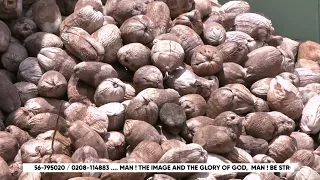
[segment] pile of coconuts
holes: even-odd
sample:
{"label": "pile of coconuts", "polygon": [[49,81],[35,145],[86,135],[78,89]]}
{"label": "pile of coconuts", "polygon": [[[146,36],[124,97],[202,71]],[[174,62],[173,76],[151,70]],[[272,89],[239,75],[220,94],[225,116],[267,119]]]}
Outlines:
{"label": "pile of coconuts", "polygon": [[[320,117],[320,44],[310,41],[298,41],[277,34],[270,20],[262,14],[251,12],[247,1],[230,1],[222,5],[216,0],[0,0],[0,180],[144,180],[223,180],[227,179],[262,180],[320,180],[320,149],[319,145]],[[22,163],[206,163],[210,164],[227,163],[297,163],[293,173],[241,173],[231,172],[183,173],[101,173],[97,172],[83,173],[28,173],[22,171]]]}

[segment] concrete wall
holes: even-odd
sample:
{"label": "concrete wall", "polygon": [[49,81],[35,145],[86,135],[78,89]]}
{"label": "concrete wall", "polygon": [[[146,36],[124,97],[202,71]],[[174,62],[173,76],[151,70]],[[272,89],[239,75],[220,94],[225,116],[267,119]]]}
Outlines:
{"label": "concrete wall", "polygon": [[[272,21],[274,27],[278,34],[294,39],[307,40],[312,40],[320,43],[320,32],[319,34],[320,26],[320,9],[319,11],[320,0],[304,0],[306,1],[298,0],[246,0],[250,5],[253,12],[261,12]],[[220,4],[223,4],[229,0],[219,0]]]}

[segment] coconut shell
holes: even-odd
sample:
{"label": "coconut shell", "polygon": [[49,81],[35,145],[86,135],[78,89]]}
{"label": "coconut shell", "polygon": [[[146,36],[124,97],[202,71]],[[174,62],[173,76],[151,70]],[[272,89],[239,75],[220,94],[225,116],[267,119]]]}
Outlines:
{"label": "coconut shell", "polygon": [[139,92],[147,88],[156,88],[163,89],[163,76],[161,71],[155,66],[150,65],[146,65],[144,66],[139,68],[134,74],[133,80],[133,84],[137,92]]}
{"label": "coconut shell", "polygon": [[158,162],[159,163],[203,163],[207,161],[207,157],[208,155],[207,151],[200,146],[200,145],[194,143],[190,143],[192,144],[189,144],[179,148],[174,148],[166,152],[161,158]]}
{"label": "coconut shell", "polygon": [[165,153],[162,149],[162,148],[158,143],[151,141],[142,141],[135,147],[129,157],[137,157],[143,160],[143,162],[148,163],[157,163],[164,154]]}
{"label": "coconut shell", "polygon": [[[239,115],[246,114],[250,112],[255,112],[257,108],[261,108],[261,103],[259,103],[255,102],[260,100],[251,94],[251,93],[244,85],[240,84],[229,84],[225,86],[214,91],[209,98],[207,102],[209,108],[207,110],[207,114],[210,118],[214,118],[221,113],[225,111],[232,111]],[[268,108],[264,108],[261,110],[268,111]],[[223,97],[225,98],[221,98],[221,96]]]}
{"label": "coconut shell", "polygon": [[232,151],[231,151],[226,154],[224,154],[224,158],[225,157],[229,160],[234,163],[254,163],[252,156],[247,152],[244,150],[240,148],[236,147],[234,147]]}
{"label": "coconut shell", "polygon": [[60,73],[56,71],[47,71],[47,72],[43,74],[38,83],[38,87],[39,95],[43,97],[56,98],[60,98],[64,96],[66,94],[67,90],[67,81],[64,76]]}
{"label": "coconut shell", "polygon": [[205,179],[212,180],[216,180],[216,178],[214,174],[213,173],[209,173],[210,172],[206,173],[196,173],[188,177],[186,180],[190,180]]}
{"label": "coconut shell", "polygon": [[[67,180],[71,178],[81,176],[81,172],[77,172],[69,173],[71,172],[53,173],[48,172],[42,174],[41,177],[45,179],[56,179]],[[74,161],[69,157],[63,154],[55,154],[51,156],[50,155],[46,155],[42,158],[41,163],[50,163],[48,162],[57,163],[74,163]]]}
{"label": "coconut shell", "polygon": [[164,1],[168,6],[170,10],[170,15],[172,20],[173,19],[177,17],[177,16],[183,13],[190,11],[192,9],[194,1],[193,0],[191,1],[179,1],[167,0],[169,1]]}
{"label": "coconut shell", "polygon": [[184,125],[185,127],[186,120],[187,118],[183,108],[180,106],[174,103],[165,103],[161,108],[159,112],[159,117],[161,122],[166,130],[175,135],[179,134],[179,133]]}
{"label": "coconut shell", "polygon": [[31,57],[29,57],[25,59],[20,63],[19,68],[18,75],[17,75],[19,80],[21,81],[25,81],[30,82],[36,84],[38,84],[39,81],[42,76],[45,72],[45,70],[40,66],[39,61],[37,58]]}
{"label": "coconut shell", "polygon": [[100,109],[97,108],[92,106],[88,106],[84,104],[80,103],[76,102],[78,103],[72,103],[64,112],[66,119],[70,122],[81,121],[86,123],[90,128],[94,130],[98,133],[102,135],[107,133],[108,125],[108,117],[106,113]]}
{"label": "coconut shell", "polygon": [[222,10],[227,13],[235,13],[240,14],[245,13],[249,13],[251,9],[249,3],[245,1],[231,1],[224,3],[221,7]]}
{"label": "coconut shell", "polygon": [[256,138],[260,138],[268,141],[274,138],[277,134],[277,128],[276,119],[272,116],[265,112],[254,112],[256,113],[251,113],[247,115],[244,122],[244,126],[246,134],[250,135]]}
{"label": "coconut shell", "polygon": [[87,5],[78,10],[76,11],[75,11],[65,19],[63,21],[61,24],[60,29],[60,33],[62,33],[68,29],[69,28],[73,27],[77,27],[82,29],[88,33],[91,34],[96,31],[103,26],[104,18],[103,14],[99,10],[92,6],[88,5]]}
{"label": "coconut shell", "polygon": [[84,146],[79,148],[72,154],[72,158],[71,156],[73,162],[79,163],[83,163],[87,158],[98,158],[98,156],[97,151],[93,148],[89,146]]}
{"label": "coconut shell", "polygon": [[127,144],[126,145],[125,137],[122,133],[114,131],[110,131],[112,132],[108,132],[103,138],[107,147],[108,155],[109,155],[109,159],[113,160],[117,160],[125,157],[126,148]]}
{"label": "coconut shell", "polygon": [[253,159],[255,163],[276,163],[276,161],[272,158],[271,157],[264,154],[258,154],[254,156]]}
{"label": "coconut shell", "polygon": [[[52,144],[52,140],[34,139],[32,139],[28,141],[21,146],[21,158],[23,163],[40,163],[41,160],[43,156],[52,154]],[[68,155],[69,152],[63,149],[64,148],[66,148],[58,141],[54,141],[54,145],[53,150],[54,148],[54,152],[53,154],[64,154]]]}
{"label": "coconut shell", "polygon": [[113,17],[118,23],[120,25],[126,20],[135,15],[140,15],[145,14],[145,13],[147,9],[147,5],[152,2],[154,1],[152,0],[140,0],[136,1],[126,0],[119,1],[115,0],[111,0],[106,2],[104,10],[104,15],[107,15]]}
{"label": "coconut shell", "polygon": [[77,64],[77,61],[67,53],[67,52],[60,48],[54,47],[48,47],[46,48],[42,48],[37,56],[40,66],[47,71],[54,70],[59,72],[68,80],[69,80],[73,73],[74,66]]}
{"label": "coconut shell", "polygon": [[21,107],[10,113],[5,121],[5,126],[13,125],[18,126],[25,126],[26,122],[34,116],[35,114],[31,112],[28,108],[22,107]]}
{"label": "coconut shell", "polygon": [[117,58],[120,63],[121,64],[128,69],[134,72],[138,70],[141,67],[151,64],[151,61],[150,56],[151,50],[147,47],[140,43],[130,43],[121,47],[117,53]]}
{"label": "coconut shell", "polygon": [[10,29],[9,28],[4,22],[0,20],[0,33],[2,34],[0,44],[0,51],[1,53],[6,51],[8,49],[10,41],[11,33]]}
{"label": "coconut shell", "polygon": [[299,93],[301,96],[303,100],[303,101],[304,106],[309,100],[310,99],[314,96],[320,94],[320,84],[316,83],[311,83],[304,87],[300,87],[298,88],[299,92]]}
{"label": "coconut shell", "polygon": [[[203,127],[207,125],[213,125],[214,119],[208,118],[210,117],[202,116],[199,116],[189,119],[186,121],[188,134],[183,134],[186,133],[185,130],[182,130],[181,134],[189,136],[192,136],[187,138],[189,139],[190,137],[192,142],[193,135],[199,130],[199,128]],[[187,139],[185,136],[184,139]]]}
{"label": "coconut shell", "polygon": [[102,0],[78,0],[75,5],[74,10],[74,11],[78,11],[82,8],[89,5],[90,6],[91,6],[102,13],[103,11],[103,5],[101,1]]}
{"label": "coconut shell", "polygon": [[173,23],[173,26],[178,25],[184,25],[189,27],[194,30],[198,35],[202,34],[204,27],[203,29],[203,24],[201,14],[197,9],[181,14],[176,18],[174,20],[172,23]]}
{"label": "coconut shell", "polygon": [[136,119],[147,122],[148,123],[152,125],[155,125],[158,119],[159,109],[158,105],[153,101],[150,99],[146,99],[149,97],[136,97],[132,99],[126,109],[126,118],[129,119]]}
{"label": "coconut shell", "polygon": [[320,50],[320,44],[317,43],[312,41],[305,41],[299,45],[298,54],[297,60],[298,59],[304,59],[311,60],[316,62],[320,62],[320,55],[319,57],[318,53]]}
{"label": "coconut shell", "polygon": [[125,95],[124,100],[129,100],[133,99],[136,95],[136,91],[132,82],[124,82],[125,86]]}
{"label": "coconut shell", "polygon": [[260,172],[258,173],[251,173],[245,177],[244,176],[244,180],[259,180],[272,179],[277,180],[280,178],[273,173],[271,172]]}
{"label": "coconut shell", "polygon": [[188,64],[190,64],[192,55],[193,55],[194,49],[196,47],[204,44],[200,37],[194,30],[187,26],[183,25],[177,25],[173,27],[172,27],[170,31],[170,33],[176,36],[180,39],[181,43],[181,45],[183,48],[185,52],[185,62]]}
{"label": "coconut shell", "polygon": [[6,162],[10,162],[13,161],[18,152],[19,145],[18,142],[15,137],[11,134],[7,132],[1,131],[0,134],[0,142],[5,146],[1,146],[0,151],[0,157],[2,157]]}
{"label": "coconut shell", "polygon": [[118,74],[114,68],[110,65],[105,63],[99,62],[80,62],[82,63],[78,63],[74,68],[74,72],[76,76],[77,77],[84,82],[94,87],[98,87],[100,83],[104,80],[108,78],[117,78],[118,76]]}
{"label": "coconut shell", "polygon": [[155,26],[153,22],[148,16],[144,15],[135,15],[124,21],[120,28],[122,40],[123,40],[124,44],[135,43],[140,43],[146,45],[151,44],[155,37],[155,31],[154,33]]}
{"label": "coconut shell", "polygon": [[289,58],[295,60],[298,50],[299,44],[300,43],[296,41],[288,38],[283,38],[282,42],[279,47],[280,51],[281,49],[282,51],[288,59]]}
{"label": "coconut shell", "polygon": [[27,131],[30,135],[34,137],[41,133],[43,133],[49,130],[53,130],[56,129],[56,124],[57,118],[58,120],[58,126],[57,130],[62,133],[65,133],[67,128],[67,123],[65,119],[61,117],[58,119],[58,115],[57,114],[49,113],[41,113],[34,116],[30,119],[28,121],[24,126],[18,126],[18,127]]}
{"label": "coconut shell", "polygon": [[0,176],[2,179],[11,180],[13,179],[11,175],[11,173],[8,165],[5,160],[6,159],[3,159],[0,155],[0,168],[1,166]]}
{"label": "coconut shell", "polygon": [[193,94],[199,94],[205,98],[209,97],[211,93],[215,88],[215,85],[213,84],[208,80],[204,78],[197,76],[196,74],[189,70],[180,68],[181,69],[176,69],[176,70],[169,74],[165,81],[165,85],[170,88],[174,89],[179,92],[180,95]]}
{"label": "coconut shell", "polygon": [[125,91],[125,86],[123,82],[119,79],[117,78],[108,78],[101,82],[99,86],[97,88],[95,92],[94,99],[95,103],[97,106],[101,106],[108,103],[113,102],[118,102],[123,100],[124,99]]}
{"label": "coconut shell", "polygon": [[36,24],[31,18],[27,17],[19,17],[11,22],[10,29],[13,37],[14,37],[22,41],[29,36],[37,32],[37,26]]}
{"label": "coconut shell", "polygon": [[78,27],[69,27],[71,28],[67,28],[62,32],[60,36],[62,40],[64,45],[68,51],[69,52],[78,58],[83,61],[101,61],[103,58],[105,51],[103,45],[95,39],[91,37],[89,33],[85,31],[85,30]]}
{"label": "coconut shell", "polygon": [[320,156],[316,154],[315,155],[314,153],[315,159],[315,163],[314,161],[313,169],[316,170],[319,174],[320,170],[319,164]]}
{"label": "coconut shell", "polygon": [[104,15],[104,22],[103,26],[104,26],[108,24],[118,25],[118,24],[113,17]]}
{"label": "coconut shell", "polygon": [[[35,114],[44,113],[50,113],[59,114],[62,116],[64,116],[63,112],[65,111],[65,110],[70,104],[66,101],[55,99],[49,98],[38,97],[30,99],[26,102],[24,107],[29,111]],[[61,104],[61,108],[60,110],[60,106]]]}
{"label": "coconut shell", "polygon": [[154,174],[152,178],[151,176],[151,180],[174,180],[176,179],[168,175],[162,174]]}
{"label": "coconut shell", "polygon": [[276,134],[277,136],[282,135],[287,135],[289,136],[295,129],[295,125],[296,127],[295,121],[290,118],[282,113],[280,112],[274,111],[269,112],[267,113],[272,116],[276,121],[277,131],[276,129]]}
{"label": "coconut shell", "polygon": [[232,41],[228,41],[230,42],[225,42],[221,44],[218,46],[217,47],[220,53],[221,55],[222,53],[223,62],[233,62],[238,64],[242,64],[246,59],[249,52],[249,50],[246,44],[244,43]]}
{"label": "coconut shell", "polygon": [[307,180],[306,176],[307,177],[309,178],[307,179],[318,179],[320,178],[320,174],[316,172],[316,171],[311,168],[306,166],[302,166],[302,167],[296,174],[294,178],[296,180]]}
{"label": "coconut shell", "polygon": [[22,0],[18,0],[7,2],[9,1],[4,0],[1,4],[0,9],[1,9],[0,18],[3,19],[10,20],[15,18],[21,16],[23,12],[22,11],[23,6],[22,8],[23,3]]}
{"label": "coconut shell", "polygon": [[19,145],[20,146],[29,140],[33,138],[28,134],[29,133],[25,131],[16,126],[12,125],[10,125],[6,127],[5,131],[9,132],[17,141]]}
{"label": "coconut shell", "polygon": [[207,101],[207,105],[208,107],[206,113],[207,116],[211,118],[215,118],[217,116],[221,113],[227,110],[233,110],[233,103],[232,103],[234,96],[234,94],[231,89],[224,87],[223,87],[213,91],[211,95]]}
{"label": "coconut shell", "polygon": [[235,42],[242,43],[248,47],[249,52],[253,51],[253,50],[257,49],[266,45],[264,41],[261,41],[253,39],[251,36],[246,33],[239,31],[230,31],[226,32],[226,38],[225,42]]}
{"label": "coconut shell", "polygon": [[186,112],[187,119],[193,118],[195,117],[202,116],[205,114],[207,106],[205,99],[202,96],[198,94],[190,94],[180,97],[179,101],[179,105],[184,108],[185,114]]}
{"label": "coconut shell", "polygon": [[267,95],[270,87],[270,83],[272,79],[273,78],[265,78],[261,79],[252,84],[250,90],[254,95],[265,100],[267,100]]}
{"label": "coconut shell", "polygon": [[287,160],[287,163],[298,163],[302,166],[304,166],[313,167],[315,159],[315,157],[313,151],[304,149],[300,149],[302,150],[298,150]]}
{"label": "coconut shell", "polygon": [[226,31],[222,25],[216,22],[206,22],[208,23],[204,23],[203,28],[203,37],[204,43],[209,45],[216,46],[222,44],[223,44],[226,39]]}
{"label": "coconut shell", "polygon": [[211,125],[207,125],[198,129],[199,130],[195,132],[193,139],[193,143],[196,143],[200,145],[207,151],[210,153],[216,153],[221,154],[230,152],[235,146],[237,138],[237,136],[230,128],[218,126]]}
{"label": "coconut shell", "polygon": [[106,145],[100,135],[89,127],[85,122],[81,121],[78,120],[73,123],[72,124],[69,128],[68,132],[74,149],[77,149],[84,146],[90,146],[94,148],[97,152],[99,157],[102,158],[108,158],[108,153],[106,149]]}
{"label": "coconut shell", "polygon": [[211,14],[212,8],[211,8],[212,6],[210,0],[194,0],[195,5],[195,9],[197,9],[200,13],[202,18],[204,18]]}
{"label": "coconut shell", "polygon": [[126,141],[132,148],[136,147],[141,141],[148,140],[158,143],[160,142],[160,135],[154,127],[148,123],[143,121],[129,119],[125,121],[125,124],[123,130]]}
{"label": "coconut shell", "polygon": [[68,82],[68,88],[67,92],[69,101],[70,103],[79,102],[89,105],[92,105],[94,101],[94,97],[95,89],[86,84],[73,74],[70,78]]}
{"label": "coconut shell", "polygon": [[258,154],[265,154],[268,150],[268,143],[266,140],[259,138],[255,138],[249,135],[240,135],[239,139],[237,141],[236,146],[244,150],[250,154],[252,156],[254,156]]}
{"label": "coconut shell", "polygon": [[17,89],[12,83],[11,81],[4,76],[1,73],[0,76],[1,77],[0,84],[0,100],[1,98],[0,105],[0,109],[5,112],[8,113],[15,110],[21,106],[21,102],[19,97],[19,93]]}
{"label": "coconut shell", "polygon": [[320,83],[320,70],[311,70],[307,68],[296,68],[294,71],[297,75],[300,81],[300,87],[303,87],[309,84],[314,83]]}
{"label": "coconut shell", "polygon": [[296,70],[298,68],[306,68],[312,70],[319,70],[320,68],[320,64],[319,66],[318,62],[306,59],[298,59],[296,63],[295,62],[295,66]]}
{"label": "coconut shell", "polygon": [[19,178],[23,171],[23,166],[22,162],[13,162],[8,164],[9,166],[10,171],[13,179],[19,179]]}
{"label": "coconut shell", "polygon": [[33,19],[39,28],[44,32],[52,33],[54,34],[58,32],[62,19],[59,7],[58,6],[54,0],[39,0],[32,4],[32,11]]}
{"label": "coconut shell", "polygon": [[[215,13],[211,13],[210,16],[206,19],[204,23],[215,22],[216,22],[222,25],[226,31],[230,31],[232,30],[234,26],[234,23],[236,16],[239,14],[235,13],[228,13],[222,12],[221,8],[218,10],[214,10],[219,12]],[[212,7],[215,8],[217,7]]]}
{"label": "coconut shell", "polygon": [[242,132],[242,128],[244,119],[233,112],[231,111],[226,111],[220,114],[213,120],[212,121],[211,125],[226,127],[230,128],[237,136],[238,137],[240,136]]}
{"label": "coconut shell", "polygon": [[290,118],[294,120],[295,120],[301,116],[303,108],[303,102],[297,88],[292,84],[288,81],[279,76],[276,76],[276,77],[272,79],[270,83],[270,87],[268,92],[267,97],[268,102],[271,109],[274,110],[278,111],[286,115]]}
{"label": "coconut shell", "polygon": [[[248,59],[244,64],[244,68],[247,68],[247,81],[250,82],[254,82],[263,78],[270,77],[274,77],[284,71],[281,67],[283,61],[283,57],[280,51],[274,47],[270,46],[266,46],[261,48],[260,48],[253,51],[248,54]],[[268,54],[267,58],[264,54]],[[263,59],[262,56],[266,58]],[[272,69],[272,71],[269,70]]]}
{"label": "coconut shell", "polygon": [[63,43],[61,39],[57,36],[53,34],[45,32],[35,32],[37,33],[32,34],[29,36],[24,40],[24,44],[28,52],[30,58],[30,56],[35,58],[42,48],[49,47],[56,47],[61,48],[63,47]]}
{"label": "coconut shell", "polygon": [[166,40],[158,40],[160,41],[155,41],[153,46],[151,50],[151,60],[152,64],[159,68],[162,72],[171,72],[178,68],[183,62],[185,55],[183,47],[178,43],[174,41]]}
{"label": "coconut shell", "polygon": [[105,50],[104,57],[102,61],[110,64],[118,62],[117,61],[117,53],[119,50],[123,45],[121,37],[121,33],[119,28],[116,25],[112,24],[106,24],[90,35],[95,39],[102,44]]}
{"label": "coconut shell", "polygon": [[68,179],[70,180],[99,180],[99,178],[93,177],[75,177],[73,178]]}
{"label": "coconut shell", "polygon": [[171,102],[176,103],[178,103],[180,96],[178,92],[176,90],[168,88],[169,89],[146,88],[148,89],[146,89],[137,94],[137,97],[143,97],[146,99],[148,99],[154,102],[158,105],[158,108],[160,108],[164,105],[163,104]]}
{"label": "coconut shell", "polygon": [[181,39],[175,35],[171,33],[164,33],[166,34],[162,34],[158,36],[154,39],[153,44],[156,44],[157,41],[166,40],[168,40],[176,42],[180,44],[182,43]]}
{"label": "coconut shell", "polygon": [[[165,2],[159,1],[155,1],[150,3],[147,5],[146,13],[145,15],[149,17],[153,22],[154,26],[154,36],[156,37],[162,34],[163,34],[167,33],[171,25],[170,23],[171,21],[170,14],[170,10],[168,6]],[[158,15],[161,14],[161,16]]]}
{"label": "coconut shell", "polygon": [[227,63],[223,63],[222,68],[218,73],[217,76],[218,77],[220,86],[224,86],[228,84],[234,84],[236,83],[241,84],[245,84],[246,75],[246,69],[245,69],[241,66],[238,64],[231,62],[225,62]]}
{"label": "coconut shell", "polygon": [[269,143],[269,147],[268,151],[266,155],[270,156],[272,158],[278,163],[282,163],[287,159],[289,158],[296,152],[297,148],[295,140],[289,136],[284,135],[280,135],[274,139]]}
{"label": "coconut shell", "polygon": [[302,131],[303,132],[309,134],[316,134],[320,131],[320,127],[319,126],[320,120],[318,116],[318,108],[320,104],[319,105],[319,100],[320,96],[319,95],[315,95],[308,101],[303,110],[300,124],[300,128]]}
{"label": "coconut shell", "polygon": [[[72,152],[71,144],[71,140],[68,138],[64,136],[58,131],[55,132],[55,130],[51,130],[47,131],[38,135],[37,135],[36,139],[45,140],[50,140],[52,142],[54,136],[55,143],[56,141],[60,147],[61,146],[63,150],[63,154],[70,156],[71,156]],[[54,135],[55,133],[55,137]]]}
{"label": "coconut shell", "polygon": [[41,173],[39,172],[22,172],[20,176],[19,175],[19,180],[26,180],[30,179],[37,180],[41,180],[42,176],[41,178]]}
{"label": "coconut shell", "polygon": [[194,52],[191,58],[191,65],[193,70],[197,75],[202,76],[207,76],[215,74],[221,70],[223,64],[223,60],[222,56],[216,47],[208,45],[202,45],[194,49]]}
{"label": "coconut shell", "polygon": [[255,13],[242,13],[244,14],[239,14],[235,19],[235,23],[234,23],[236,32],[237,31],[241,31],[246,33],[255,39],[262,40],[262,41],[267,40],[269,39],[271,34],[274,29],[273,29],[271,21],[263,16]]}
{"label": "coconut shell", "polygon": [[0,69],[0,75],[7,78],[10,82],[15,83],[17,79],[16,75],[4,69]]}
{"label": "coconut shell", "polygon": [[116,102],[112,102],[101,106],[98,109],[100,110],[108,116],[108,131],[115,131],[119,130],[123,127],[125,119],[125,116],[126,106],[121,103]]}
{"label": "coconut shell", "polygon": [[314,145],[314,141],[310,136],[305,133],[301,132],[292,132],[290,135],[290,137],[294,138],[297,144],[297,150],[304,149],[310,150],[314,150],[315,146]]}
{"label": "coconut shell", "polygon": [[1,56],[1,62],[3,67],[7,70],[11,72],[15,73],[18,71],[20,63],[25,59],[28,58],[28,54],[27,51],[24,46],[23,46],[19,43],[10,43],[7,50]]}
{"label": "coconut shell", "polygon": [[170,150],[175,148],[179,148],[185,146],[186,144],[181,141],[174,139],[169,139],[171,140],[166,140],[162,141],[161,146],[162,149],[164,153]]}

